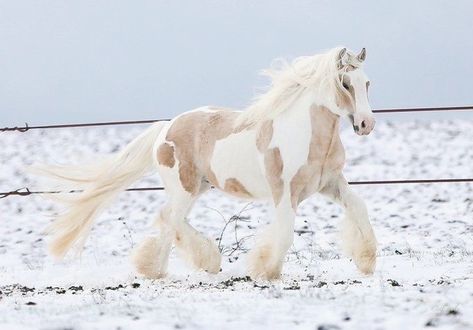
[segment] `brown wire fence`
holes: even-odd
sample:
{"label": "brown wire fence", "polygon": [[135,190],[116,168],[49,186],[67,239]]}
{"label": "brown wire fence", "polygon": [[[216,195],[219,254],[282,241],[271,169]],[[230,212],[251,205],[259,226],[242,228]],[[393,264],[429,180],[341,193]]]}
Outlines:
{"label": "brown wire fence", "polygon": [[[31,130],[87,127],[106,126],[126,125],[147,124],[159,121],[168,121],[171,119],[155,119],[151,120],[114,121],[108,122],[100,122],[69,124],[44,125],[36,126],[31,126],[26,123],[22,126],[8,127],[0,128],[0,132],[10,132],[14,131],[23,133]],[[349,185],[378,185],[401,184],[423,184],[446,183],[469,183],[473,182],[473,178],[443,178],[439,179],[419,179],[397,180],[379,180],[357,181],[349,181]],[[473,105],[469,106],[432,107],[412,108],[401,108],[379,109],[373,110],[373,113],[379,113],[383,114],[398,113],[425,112],[452,111],[469,111],[473,110]],[[0,192],[0,199],[12,196],[24,196],[48,194],[71,193],[79,193],[83,190],[57,191],[35,191],[26,187],[15,190],[6,192]],[[164,187],[138,187],[126,189],[126,191],[136,192],[137,191],[161,191],[165,189]]]}
{"label": "brown wire fence", "polygon": [[[68,124],[47,125],[31,126],[27,123],[23,126],[8,127],[0,128],[0,132],[15,131],[22,132],[26,132],[30,130],[45,129],[73,128],[80,127],[108,126],[125,125],[147,124],[159,121],[168,121],[171,119],[153,119],[149,120],[141,120],[121,121],[99,122],[86,123]],[[373,113],[384,113],[382,114],[397,113],[422,112],[456,111],[469,111],[473,110],[473,105],[469,106],[461,106],[439,107],[408,108],[401,108],[379,109],[373,110]]]}

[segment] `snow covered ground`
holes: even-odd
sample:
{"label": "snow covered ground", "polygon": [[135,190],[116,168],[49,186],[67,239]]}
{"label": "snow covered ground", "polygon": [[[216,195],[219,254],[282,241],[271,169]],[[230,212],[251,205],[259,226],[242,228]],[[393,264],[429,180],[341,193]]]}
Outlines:
{"label": "snow covered ground", "polygon": [[[342,214],[339,207],[316,195],[301,206],[296,223],[296,239],[287,259],[282,280],[274,282],[251,282],[245,274],[245,251],[252,246],[252,238],[258,228],[270,220],[271,214],[265,203],[250,203],[229,198],[213,190],[199,200],[189,217],[191,222],[197,229],[218,240],[224,255],[223,271],[215,276],[189,269],[173,253],[167,278],[153,281],[136,277],[127,257],[131,249],[145,236],[153,218],[165,200],[164,192],[125,192],[101,217],[95,226],[80,259],[69,257],[64,262],[56,262],[47,256],[43,230],[51,220],[49,215],[58,210],[54,204],[40,196],[14,197],[0,199],[0,329],[87,329],[91,328],[226,329],[414,329],[428,327],[443,329],[471,329],[473,325],[473,184],[463,184],[355,186],[356,190],[367,202],[379,243],[378,268],[372,277],[360,275],[351,261],[340,254],[337,244],[337,226]],[[367,137],[358,137],[349,129],[342,131],[347,153],[346,175],[349,180],[473,177],[473,121],[405,122],[389,123],[378,117],[379,123],[373,134]],[[0,133],[0,192],[22,187],[45,188],[21,168],[25,165],[35,163],[77,163],[94,153],[109,153],[117,150],[143,130],[142,126],[114,128],[100,128]],[[148,177],[135,186],[159,185],[159,177]]]}

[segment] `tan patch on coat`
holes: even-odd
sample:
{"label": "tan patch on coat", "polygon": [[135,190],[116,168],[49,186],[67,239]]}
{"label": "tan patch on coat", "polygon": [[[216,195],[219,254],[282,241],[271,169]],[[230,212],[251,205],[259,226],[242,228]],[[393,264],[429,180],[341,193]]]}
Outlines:
{"label": "tan patch on coat", "polygon": [[[255,125],[251,124],[244,123],[240,124],[236,127],[234,127],[232,133],[234,133],[235,134],[251,128]],[[226,111],[226,112],[230,111],[235,112],[235,110],[228,108],[216,106],[210,106],[206,107],[210,110],[215,111]],[[241,114],[241,112],[238,112],[238,114]]]}
{"label": "tan patch on coat", "polygon": [[298,204],[315,190],[319,189],[323,186],[324,172],[330,172],[342,170],[345,160],[345,156],[343,147],[338,133],[339,117],[334,114],[327,108],[323,106],[313,106],[311,109],[311,121],[312,133],[307,160],[306,164],[302,165],[290,182],[292,208],[296,209]]}
{"label": "tan patch on coat", "polygon": [[254,124],[243,123],[234,128],[233,133],[239,133],[245,130],[250,129],[255,126],[254,125]]}
{"label": "tan patch on coat", "polygon": [[179,168],[179,177],[182,185],[184,189],[192,195],[196,195],[200,190],[200,181],[198,177],[197,170],[194,162],[185,160],[181,162]]}
{"label": "tan patch on coat", "polygon": [[171,168],[173,168],[175,164],[174,151],[174,147],[168,144],[169,143],[164,143],[159,146],[157,153],[157,156],[159,164]]}
{"label": "tan patch on coat", "polygon": [[217,185],[216,179],[210,167],[210,161],[215,145],[216,141],[224,138],[233,133],[233,126],[238,112],[223,110],[210,112],[202,111],[196,111],[185,114],[177,118],[172,124],[166,136],[166,140],[173,142],[175,147],[175,156],[179,162],[179,178],[184,189],[192,195],[199,194],[202,178],[206,177],[212,185]]}
{"label": "tan patch on coat", "polygon": [[223,188],[224,191],[236,196],[246,198],[251,198],[252,196],[243,185],[241,182],[234,178],[230,178],[225,181],[224,190]]}
{"label": "tan patch on coat", "polygon": [[283,162],[279,148],[274,148],[268,149],[273,136],[273,120],[268,120],[263,122],[259,128],[256,139],[256,145],[258,150],[263,153],[264,157],[265,173],[266,178],[270,187],[275,205],[277,206],[282,198],[284,186],[284,182],[281,177],[283,169]]}
{"label": "tan patch on coat", "polygon": [[273,122],[272,120],[268,120],[264,122],[263,122],[258,133],[256,143],[257,147],[260,152],[262,152],[267,149],[271,141],[273,134]]}
{"label": "tan patch on coat", "polygon": [[295,211],[298,205],[303,199],[303,191],[307,183],[311,179],[314,174],[313,168],[312,170],[309,165],[305,164],[306,165],[301,166],[293,177],[290,182],[291,200],[291,205]]}
{"label": "tan patch on coat", "polygon": [[281,177],[283,169],[283,161],[280,152],[279,148],[273,148],[266,151],[264,155],[264,160],[266,172],[266,177],[270,186],[273,197],[273,200],[276,206],[278,205],[282,197],[284,188],[284,182]]}

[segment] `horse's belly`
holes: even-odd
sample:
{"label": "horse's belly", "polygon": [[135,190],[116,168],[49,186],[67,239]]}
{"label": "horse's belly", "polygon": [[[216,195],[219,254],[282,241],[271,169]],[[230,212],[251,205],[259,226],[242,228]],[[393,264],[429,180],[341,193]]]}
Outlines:
{"label": "horse's belly", "polygon": [[241,197],[260,199],[264,199],[271,195],[269,187],[261,167],[262,156],[257,149],[255,141],[255,130],[250,130],[234,134],[216,142],[214,151],[210,163],[210,167],[217,181],[217,186],[228,193]]}

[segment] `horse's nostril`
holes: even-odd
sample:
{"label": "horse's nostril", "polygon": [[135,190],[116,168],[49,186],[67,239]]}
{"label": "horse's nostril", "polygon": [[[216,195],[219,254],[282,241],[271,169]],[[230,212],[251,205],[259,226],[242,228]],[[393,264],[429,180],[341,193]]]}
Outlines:
{"label": "horse's nostril", "polygon": [[361,127],[364,128],[366,127],[366,125],[365,121],[362,121],[361,123]]}

